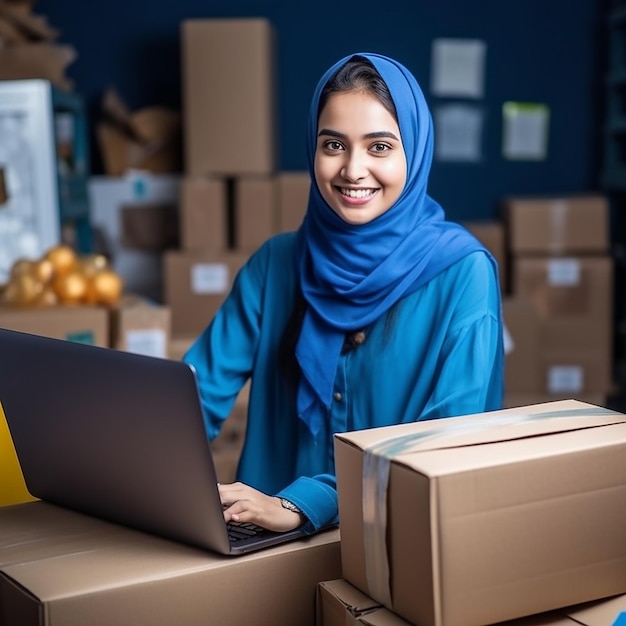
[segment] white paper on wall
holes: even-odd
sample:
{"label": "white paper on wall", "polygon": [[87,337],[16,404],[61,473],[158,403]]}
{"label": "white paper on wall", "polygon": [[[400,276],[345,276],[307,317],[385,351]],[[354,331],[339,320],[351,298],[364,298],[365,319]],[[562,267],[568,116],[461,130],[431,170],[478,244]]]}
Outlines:
{"label": "white paper on wall", "polygon": [[503,106],[503,157],[513,160],[543,160],[547,157],[549,119],[550,111],[548,105],[537,103],[505,102]]}
{"label": "white paper on wall", "polygon": [[476,39],[450,39],[442,38],[434,40],[432,45],[431,72],[431,92],[435,95],[441,97],[455,97],[482,98],[484,91],[486,45],[484,41]]}
{"label": "white paper on wall", "polygon": [[461,104],[438,105],[435,109],[435,158],[440,161],[453,161],[476,162],[481,161],[482,155],[483,113],[480,108]]}

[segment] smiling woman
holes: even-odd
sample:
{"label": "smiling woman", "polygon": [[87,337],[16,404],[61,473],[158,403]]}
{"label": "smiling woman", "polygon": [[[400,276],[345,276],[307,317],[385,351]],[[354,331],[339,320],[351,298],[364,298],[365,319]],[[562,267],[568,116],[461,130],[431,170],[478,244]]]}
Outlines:
{"label": "smiling woman", "polygon": [[350,224],[360,224],[369,222],[389,209],[400,196],[406,180],[406,160],[398,125],[393,113],[387,110],[376,97],[362,91],[356,91],[330,95],[322,108],[319,119],[318,143],[315,158],[315,177],[322,196],[337,215]]}
{"label": "smiling woman", "polygon": [[334,433],[480,412],[501,408],[503,365],[501,305],[496,263],[487,250],[462,227],[445,219],[443,208],[426,193],[433,151],[433,133],[430,113],[416,79],[399,62],[377,54],[365,53],[343,58],[325,72],[314,91],[308,118],[307,155],[312,182],[307,211],[299,231],[274,236],[249,258],[219,311],[184,357],[197,372],[209,439],[217,436],[242,386],[251,378],[246,439],[235,483],[219,485],[226,520],[252,522],[277,531],[302,526],[309,534],[338,519],[333,442]]}

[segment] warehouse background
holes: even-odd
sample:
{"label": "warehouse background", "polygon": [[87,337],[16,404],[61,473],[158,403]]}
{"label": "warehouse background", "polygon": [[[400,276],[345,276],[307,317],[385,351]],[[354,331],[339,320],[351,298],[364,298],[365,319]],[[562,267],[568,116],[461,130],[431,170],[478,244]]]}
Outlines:
{"label": "warehouse background", "polygon": [[[602,120],[604,113],[604,81],[607,31],[605,2],[594,0],[560,1],[527,0],[522,3],[498,0],[484,0],[469,4],[463,0],[403,0],[385,3],[368,0],[356,4],[322,0],[314,3],[248,0],[180,0],[163,3],[133,0],[131,10],[127,1],[111,0],[79,9],[73,0],[42,0],[35,5],[61,33],[60,41],[71,44],[79,55],[66,72],[74,80],[74,89],[85,96],[92,121],[98,118],[103,91],[114,86],[131,109],[154,105],[181,108],[180,24],[183,19],[213,17],[267,17],[276,28],[279,131],[279,170],[305,170],[304,131],[307,109],[314,85],[325,68],[344,54],[360,50],[380,52],[398,58],[417,76],[432,107],[445,101],[430,94],[431,46],[435,38],[467,38],[484,40],[487,48],[484,98],[473,102],[482,108],[485,118],[482,161],[475,163],[434,163],[429,192],[445,207],[450,217],[457,220],[494,218],[502,195],[571,193],[598,189],[602,163]],[[546,103],[551,109],[548,159],[538,162],[507,161],[501,156],[502,128],[502,103],[508,100]],[[92,171],[101,173],[100,155],[92,149]]]}

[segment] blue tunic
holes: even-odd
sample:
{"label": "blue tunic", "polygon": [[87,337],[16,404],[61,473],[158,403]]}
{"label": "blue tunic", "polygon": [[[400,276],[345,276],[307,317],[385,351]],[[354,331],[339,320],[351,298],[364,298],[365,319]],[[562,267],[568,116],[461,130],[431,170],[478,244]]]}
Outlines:
{"label": "blue tunic", "polygon": [[279,372],[277,351],[297,293],[297,274],[295,260],[295,233],[283,233],[268,240],[248,261],[237,276],[233,288],[212,321],[183,358],[196,368],[209,439],[216,438],[243,385],[251,377],[246,438],[236,478],[267,494],[283,496],[298,505],[310,520],[304,529],[310,533],[337,519],[337,498],[333,452],[333,433],[494,410],[501,407],[503,384],[502,326],[498,280],[485,253],[476,251],[457,262],[415,292],[400,300],[390,315],[386,314],[365,330],[365,343],[341,355],[334,385],[334,399],[326,425],[315,439],[296,414],[296,388]]}

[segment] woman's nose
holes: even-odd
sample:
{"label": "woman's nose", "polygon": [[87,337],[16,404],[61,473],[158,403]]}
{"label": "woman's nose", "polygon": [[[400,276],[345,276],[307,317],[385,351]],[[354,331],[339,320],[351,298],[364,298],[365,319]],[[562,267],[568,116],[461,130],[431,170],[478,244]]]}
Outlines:
{"label": "woman's nose", "polygon": [[340,172],[342,177],[349,182],[355,183],[367,176],[366,169],[362,160],[355,155],[351,155],[347,160]]}

